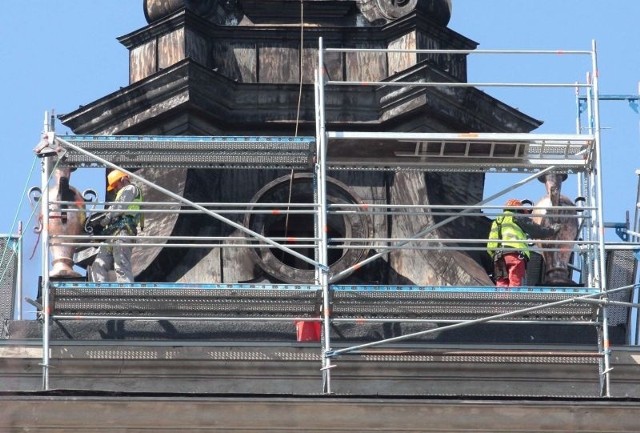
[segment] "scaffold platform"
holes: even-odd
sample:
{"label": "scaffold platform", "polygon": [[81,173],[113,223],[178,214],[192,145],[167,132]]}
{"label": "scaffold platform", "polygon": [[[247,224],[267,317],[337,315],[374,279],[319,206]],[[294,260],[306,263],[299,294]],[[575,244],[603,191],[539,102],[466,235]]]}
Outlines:
{"label": "scaffold platform", "polygon": [[[105,136],[101,135],[75,136],[56,136],[56,141],[66,152],[60,164],[70,167],[80,167],[103,166],[94,158],[97,156],[125,168],[159,167],[218,168],[286,168],[307,169],[314,163],[315,149],[315,137],[245,136]],[[80,147],[95,156],[89,156],[74,149],[69,143]]]}
{"label": "scaffold platform", "polygon": [[[54,319],[108,318],[168,318],[182,320],[221,318],[249,319],[257,317],[288,320],[292,318],[320,318],[322,306],[322,290],[318,285],[272,284],[135,283],[131,284],[51,281],[51,302]],[[598,296],[597,288],[567,287],[519,287],[513,288],[485,287],[411,286],[379,285],[333,285],[329,287],[331,321],[416,321],[433,323],[470,320],[499,315],[505,315],[495,320],[581,324],[594,323],[596,312],[595,305],[580,298]]]}
{"label": "scaffold platform", "polygon": [[479,133],[428,133],[404,132],[327,131],[327,164],[329,168],[354,167],[359,166],[364,169],[383,169],[392,170],[418,168],[433,171],[445,171],[484,172],[488,171],[531,172],[553,165],[556,171],[571,172],[580,172],[591,168],[593,163],[592,154],[596,137],[586,134]]}

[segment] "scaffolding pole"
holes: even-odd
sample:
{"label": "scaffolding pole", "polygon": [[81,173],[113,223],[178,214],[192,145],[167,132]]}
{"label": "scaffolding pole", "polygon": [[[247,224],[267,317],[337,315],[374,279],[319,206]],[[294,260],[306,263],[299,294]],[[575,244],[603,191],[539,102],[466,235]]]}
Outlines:
{"label": "scaffolding pole", "polygon": [[330,360],[327,355],[331,350],[331,342],[330,335],[331,325],[330,320],[329,287],[328,244],[327,207],[326,182],[326,163],[327,145],[324,90],[325,82],[323,45],[323,39],[319,37],[319,47],[318,68],[316,72],[316,91],[318,112],[317,141],[318,150],[316,167],[318,180],[318,201],[319,205],[318,222],[318,231],[317,236],[319,240],[320,264],[324,265],[324,269],[319,269],[319,283],[322,289],[323,299],[323,306],[322,310],[323,320],[322,324],[323,360],[322,370],[323,378],[323,386],[322,393],[331,395],[331,369]]}
{"label": "scaffolding pole", "polygon": [[[42,239],[41,248],[42,260],[41,264],[42,268],[42,315],[43,325],[42,338],[43,342],[42,365],[42,387],[45,391],[50,389],[49,379],[50,359],[50,334],[51,318],[49,264],[50,259],[49,230],[49,181],[51,176],[53,163],[53,158],[58,156],[55,152],[43,152],[39,155],[42,159],[41,188],[42,192],[41,201],[42,230],[41,235]],[[49,119],[49,114],[45,113],[44,131],[42,141],[46,140],[49,147],[53,146],[54,133],[53,116]]]}
{"label": "scaffolding pole", "polygon": [[18,320],[23,320],[23,310],[22,306],[23,290],[23,249],[24,241],[23,224],[20,220],[18,226],[17,249],[17,268],[16,289],[16,293],[17,301],[16,299],[17,316]]}
{"label": "scaffolding pole", "polygon": [[[595,181],[597,206],[596,206],[598,238],[599,242],[598,248],[599,252],[598,259],[600,280],[598,285],[604,294],[608,293],[606,270],[604,236],[603,194],[602,175],[602,162],[601,135],[599,113],[599,84],[598,69],[596,49],[596,42],[592,40],[592,67],[593,75],[592,79],[593,115],[595,144],[594,151],[595,168],[596,174]],[[610,397],[610,346],[608,326],[608,312],[606,307],[602,307],[602,329],[603,369],[602,373],[603,377],[601,392],[602,396]]]}

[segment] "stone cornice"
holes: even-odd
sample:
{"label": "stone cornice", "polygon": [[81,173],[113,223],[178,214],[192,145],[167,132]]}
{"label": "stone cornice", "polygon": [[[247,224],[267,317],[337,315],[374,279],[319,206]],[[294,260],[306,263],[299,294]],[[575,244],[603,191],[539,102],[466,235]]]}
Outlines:
{"label": "stone cornice", "polygon": [[[145,133],[142,125],[161,115],[195,110],[215,125],[225,125],[233,129],[241,124],[252,125],[258,129],[280,128],[295,123],[298,84],[237,83],[190,60],[186,59],[162,71],[60,117],[62,122],[78,134],[100,134]],[[421,88],[409,89],[366,86],[350,86],[327,90],[327,121],[347,129],[362,128],[370,130],[382,129],[386,123],[395,123],[394,130],[403,130],[402,124],[406,122],[414,124],[412,117],[420,118],[428,130],[430,121],[437,119],[440,123],[449,125],[448,130],[474,131],[485,130],[512,132],[531,131],[541,123],[474,88]],[[423,62],[401,73],[405,80],[446,81],[451,78]],[[312,125],[315,118],[311,85],[305,85],[301,121]],[[347,103],[352,108],[347,116],[341,108],[349,100],[360,101],[359,108]]]}

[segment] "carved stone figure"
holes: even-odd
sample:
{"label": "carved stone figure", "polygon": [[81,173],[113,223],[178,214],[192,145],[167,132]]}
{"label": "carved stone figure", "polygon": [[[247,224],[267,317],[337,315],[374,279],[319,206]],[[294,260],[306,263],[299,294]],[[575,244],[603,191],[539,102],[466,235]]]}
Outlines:
{"label": "carved stone figure", "polygon": [[420,10],[427,13],[430,18],[442,25],[446,25],[449,21],[451,14],[451,0],[357,0],[358,6],[361,12],[369,22],[374,22],[380,20],[392,21],[402,17],[416,10]]}
{"label": "carved stone figure", "polygon": [[168,16],[184,8],[191,11],[200,16],[220,25],[235,25],[239,22],[243,15],[238,4],[238,0],[144,0],[144,11],[147,22],[152,23]]}
{"label": "carved stone figure", "polygon": [[[245,13],[252,19],[267,14],[278,20],[287,16],[291,16],[294,22],[298,20],[299,0],[144,0],[144,10],[146,19],[150,23],[158,21],[184,8],[219,25],[237,25],[242,19]],[[308,13],[304,19],[313,21],[318,16],[317,11],[323,10],[325,16],[332,8],[336,14],[348,8],[350,3],[355,4],[362,15],[369,23],[390,22],[403,17],[415,11],[420,11],[424,13],[432,20],[440,25],[447,25],[451,16],[451,0],[337,0],[330,2],[319,0],[306,0],[304,6]],[[292,16],[288,8],[295,11]]]}
{"label": "carved stone figure", "polygon": [[[559,251],[543,251],[544,267],[544,284],[551,285],[564,285],[573,283],[569,269],[572,252],[572,245],[566,244],[542,243],[541,247],[559,249]],[[547,216],[547,211],[543,209],[536,209],[533,213],[535,222],[544,226],[549,227],[559,223],[562,228],[552,239],[556,240],[575,240],[578,232],[578,222],[575,210],[549,210]],[[536,205],[536,207],[563,206],[574,206],[573,200],[561,194],[561,184],[567,178],[566,174],[551,173],[540,177],[539,181],[544,183],[547,193]]]}
{"label": "carved stone figure", "polygon": [[[55,183],[49,190],[48,196],[50,202],[59,201],[72,202],[72,205],[50,203],[48,229],[50,235],[82,235],[85,221],[85,200],[79,191],[71,186],[69,182],[71,169],[67,168],[56,168],[54,175]],[[58,278],[77,278],[82,275],[73,270],[73,257],[76,247],[61,245],[51,245],[52,264],[53,266],[49,277]],[[56,239],[53,243],[68,243],[73,241],[69,239]],[[82,210],[82,212],[74,211],[66,211],[70,209]]]}

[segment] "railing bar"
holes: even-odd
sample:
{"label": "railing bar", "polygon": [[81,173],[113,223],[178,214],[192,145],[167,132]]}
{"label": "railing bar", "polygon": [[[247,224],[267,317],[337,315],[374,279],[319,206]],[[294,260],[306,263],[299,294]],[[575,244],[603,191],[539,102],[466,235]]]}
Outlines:
{"label": "railing bar", "polygon": [[433,54],[531,54],[554,55],[591,55],[593,51],[581,50],[495,50],[469,50],[447,49],[421,49],[417,50],[403,49],[368,48],[325,48],[324,52],[377,52],[400,53]]}
{"label": "railing bar", "polygon": [[371,81],[330,81],[326,84],[337,86],[371,86],[376,85],[394,87],[483,87],[506,87],[529,88],[564,88],[591,87],[587,84],[565,83],[538,83],[516,82],[510,83],[488,82],[425,82]]}

